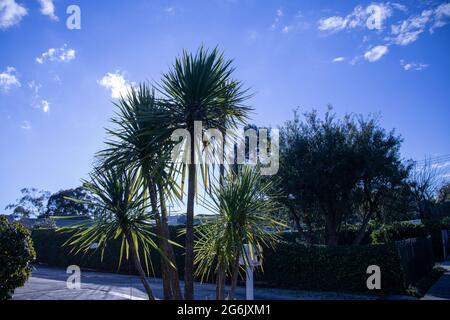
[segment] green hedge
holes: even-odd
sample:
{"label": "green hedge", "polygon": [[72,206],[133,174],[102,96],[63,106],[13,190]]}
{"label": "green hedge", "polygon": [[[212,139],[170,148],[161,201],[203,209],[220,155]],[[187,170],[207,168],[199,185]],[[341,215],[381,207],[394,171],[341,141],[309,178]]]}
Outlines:
{"label": "green hedge", "polygon": [[35,259],[35,252],[29,231],[24,226],[17,222],[11,223],[4,217],[0,217],[0,300],[3,300],[11,298],[11,294],[15,288],[23,286],[31,273],[30,263]]}
{"label": "green hedge", "polygon": [[[66,267],[70,265],[77,265],[83,268],[106,272],[117,272],[125,274],[136,274],[131,262],[127,261],[123,257],[121,266],[118,265],[120,248],[120,241],[113,241],[108,244],[106,248],[102,259],[100,250],[92,250],[92,252],[75,254],[71,253],[69,247],[62,245],[71,237],[71,233],[67,232],[62,233],[49,229],[37,229],[32,231],[32,236],[37,254],[36,262],[43,263],[53,266]],[[156,250],[151,253],[152,269],[149,274],[158,277],[161,277],[160,264],[160,255]],[[182,248],[174,247],[176,257],[176,261],[181,277],[183,275],[184,255],[184,250]],[[178,237],[180,228],[170,228],[171,239],[177,243],[184,244],[184,238]]]}
{"label": "green hedge", "polygon": [[424,224],[415,224],[400,222],[395,222],[390,225],[385,225],[371,233],[372,243],[376,244],[383,243],[388,243],[407,239],[414,238],[422,238],[428,236],[429,232]]}
{"label": "green hedge", "polygon": [[334,248],[322,246],[306,246],[299,244],[282,242],[277,246],[276,251],[267,249],[264,253],[264,272],[258,275],[258,280],[269,286],[302,290],[352,292],[368,292],[366,282],[369,275],[365,274],[369,265],[376,265],[381,268],[382,292],[404,292],[403,275],[397,250],[394,245],[341,246]]}

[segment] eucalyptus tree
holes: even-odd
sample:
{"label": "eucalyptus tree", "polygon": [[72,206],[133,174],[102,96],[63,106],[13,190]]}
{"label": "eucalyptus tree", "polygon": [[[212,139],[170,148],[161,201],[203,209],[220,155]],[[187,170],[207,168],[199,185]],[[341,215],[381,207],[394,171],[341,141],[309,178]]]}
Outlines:
{"label": "eucalyptus tree", "polygon": [[71,252],[76,254],[82,252],[86,253],[91,249],[93,242],[98,244],[97,250],[101,250],[102,258],[106,245],[110,242],[117,239],[121,240],[119,267],[124,256],[128,261],[130,256],[135,268],[150,300],[154,300],[154,296],[142,264],[144,263],[148,275],[151,262],[150,253],[152,249],[160,250],[153,239],[156,235],[151,232],[150,218],[144,196],[145,190],[141,176],[138,171],[113,167],[108,169],[98,168],[91,175],[91,179],[84,182],[84,188],[91,193],[92,199],[88,202],[77,199],[71,199],[76,202],[81,202],[98,208],[98,214],[91,224],[81,224],[65,244],[72,247]]}
{"label": "eucalyptus tree", "polygon": [[107,129],[109,138],[106,142],[107,148],[98,153],[103,166],[107,168],[116,166],[129,167],[139,169],[142,175],[147,192],[145,195],[151,206],[153,217],[156,222],[161,250],[164,254],[161,258],[161,266],[165,299],[178,299],[182,298],[175,258],[169,231],[167,218],[166,201],[174,201],[181,196],[176,183],[176,168],[171,159],[173,144],[170,139],[176,123],[173,117],[173,113],[164,101],[156,98],[154,90],[142,83],[138,88],[132,88],[125,97],[121,97],[115,104],[117,108],[116,116],[112,118],[113,128]]}
{"label": "eucalyptus tree", "polygon": [[[240,257],[246,260],[244,245],[248,244],[250,248],[272,247],[277,239],[277,231],[284,227],[284,223],[273,218],[273,214],[280,209],[278,202],[278,194],[274,193],[274,180],[262,179],[258,169],[246,166],[237,173],[231,172],[226,176],[221,186],[213,186],[213,191],[211,195],[211,200],[206,201],[208,209],[218,214],[197,227],[198,239],[195,244],[195,253],[196,275],[203,280],[210,276],[211,270],[215,273],[225,270],[226,274],[231,277],[231,287],[229,298],[234,300],[236,287],[240,270]],[[217,291],[221,292],[217,299],[224,299],[223,287]],[[254,251],[249,254],[256,254]]]}
{"label": "eucalyptus tree", "polygon": [[216,49],[209,51],[201,47],[195,55],[184,51],[175,62],[170,71],[162,76],[161,92],[170,103],[179,129],[186,129],[190,135],[189,141],[185,141],[191,148],[185,148],[185,159],[189,160],[187,165],[188,173],[187,209],[185,257],[185,298],[191,300],[194,293],[194,231],[193,227],[195,194],[197,186],[197,176],[196,153],[201,145],[201,141],[196,141],[194,121],[201,121],[204,128],[213,128],[224,132],[227,128],[235,127],[241,122],[245,122],[248,114],[251,109],[242,103],[248,98],[247,90],[243,89],[242,83],[232,78],[234,70],[231,60],[225,60],[222,53]]}

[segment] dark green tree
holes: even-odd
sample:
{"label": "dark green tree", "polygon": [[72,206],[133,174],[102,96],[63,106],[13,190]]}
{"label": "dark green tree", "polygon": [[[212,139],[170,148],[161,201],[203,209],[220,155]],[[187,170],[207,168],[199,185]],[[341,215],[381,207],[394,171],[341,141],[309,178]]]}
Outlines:
{"label": "dark green tree", "polygon": [[[47,209],[43,217],[58,216],[95,216],[95,213],[99,210],[94,206],[89,204],[92,199],[92,195],[83,187],[79,187],[72,189],[62,190],[54,194],[49,197],[47,205]],[[69,199],[76,199],[82,202],[76,202]]]}

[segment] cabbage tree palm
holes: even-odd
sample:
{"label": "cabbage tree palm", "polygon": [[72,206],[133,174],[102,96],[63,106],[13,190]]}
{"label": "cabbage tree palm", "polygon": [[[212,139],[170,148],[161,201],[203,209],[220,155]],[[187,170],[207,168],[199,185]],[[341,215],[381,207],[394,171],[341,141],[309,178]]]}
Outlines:
{"label": "cabbage tree palm", "polygon": [[171,153],[173,146],[170,138],[174,128],[173,114],[163,101],[156,98],[153,89],[142,83],[138,88],[132,88],[125,97],[121,97],[116,104],[117,110],[116,115],[112,120],[114,127],[106,130],[110,138],[106,141],[107,148],[98,154],[103,166],[107,168],[118,166],[124,167],[129,166],[141,171],[152,209],[153,217],[156,221],[161,251],[165,254],[161,259],[161,266],[165,299],[182,299],[177,268],[175,262],[175,257],[170,238],[165,201],[170,200],[176,200],[180,195],[176,182],[176,169],[171,162]]}
{"label": "cabbage tree palm", "polygon": [[277,239],[277,231],[285,225],[274,218],[272,214],[279,210],[278,195],[273,192],[275,182],[262,178],[257,168],[243,167],[238,173],[230,172],[225,178],[221,186],[214,186],[211,199],[206,202],[209,210],[217,213],[214,219],[209,219],[197,227],[198,239],[195,244],[195,254],[196,274],[203,280],[210,276],[211,271],[215,273],[225,269],[225,274],[231,277],[231,289],[229,295],[230,299],[234,299],[236,287],[240,269],[239,259],[242,255],[245,261],[244,245],[248,244],[253,248],[269,247],[274,245]]}
{"label": "cabbage tree palm", "polygon": [[194,121],[201,121],[205,129],[212,128],[224,131],[229,127],[234,127],[239,123],[245,121],[251,109],[242,104],[248,97],[247,92],[239,81],[235,81],[232,77],[234,70],[231,60],[225,60],[222,53],[216,49],[209,51],[201,47],[195,55],[185,52],[178,58],[170,71],[163,75],[160,91],[170,103],[177,128],[187,129],[190,134],[189,148],[184,148],[190,153],[183,156],[191,162],[187,165],[188,176],[187,206],[185,272],[185,298],[189,300],[193,299],[194,289],[194,232],[193,228],[194,214],[194,203],[197,186],[197,177],[196,152],[200,149],[193,146],[201,145],[199,141],[195,142],[194,127]]}
{"label": "cabbage tree palm", "polygon": [[[145,265],[148,275],[151,262],[149,252],[153,249],[160,250],[154,240],[156,236],[151,231],[150,218],[145,201],[143,182],[140,173],[134,170],[127,170],[120,168],[111,168],[107,170],[101,169],[94,170],[89,181],[84,181],[84,188],[92,194],[93,199],[88,204],[98,207],[98,214],[92,224],[81,224],[65,244],[72,247],[71,252],[76,254],[82,252],[86,253],[90,250],[93,243],[97,243],[102,257],[106,245],[111,241],[119,239],[121,243],[119,265],[120,266],[123,257],[132,261],[141,281],[150,300],[154,300],[154,296],[144,270],[143,264]],[[72,199],[74,201],[80,202],[82,200]]]}

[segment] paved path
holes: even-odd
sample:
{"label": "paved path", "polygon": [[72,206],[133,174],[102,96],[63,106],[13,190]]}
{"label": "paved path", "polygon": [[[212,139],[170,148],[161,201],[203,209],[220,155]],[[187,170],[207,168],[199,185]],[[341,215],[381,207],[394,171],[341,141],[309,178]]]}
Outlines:
{"label": "paved path", "polygon": [[433,285],[427,293],[422,299],[423,300],[450,300],[450,261],[447,261],[440,266],[444,268],[447,270],[443,276]]}
{"label": "paved path", "polygon": [[[35,266],[32,275],[24,287],[16,289],[13,299],[16,300],[125,300],[142,300],[146,299],[146,295],[140,282],[136,276],[121,275],[117,274],[82,271],[81,278],[81,290],[68,290],[66,283],[68,276],[63,268],[55,268],[43,266]],[[255,288],[255,299],[268,300],[319,300],[323,299],[332,300],[373,300],[378,297],[367,295],[359,295],[329,292],[307,292],[275,289]],[[195,298],[200,300],[215,299],[215,286],[211,284],[202,284],[196,283]],[[152,288],[156,297],[162,299],[162,281],[159,279],[150,278]],[[237,290],[237,299],[245,299],[245,288],[239,287]]]}

